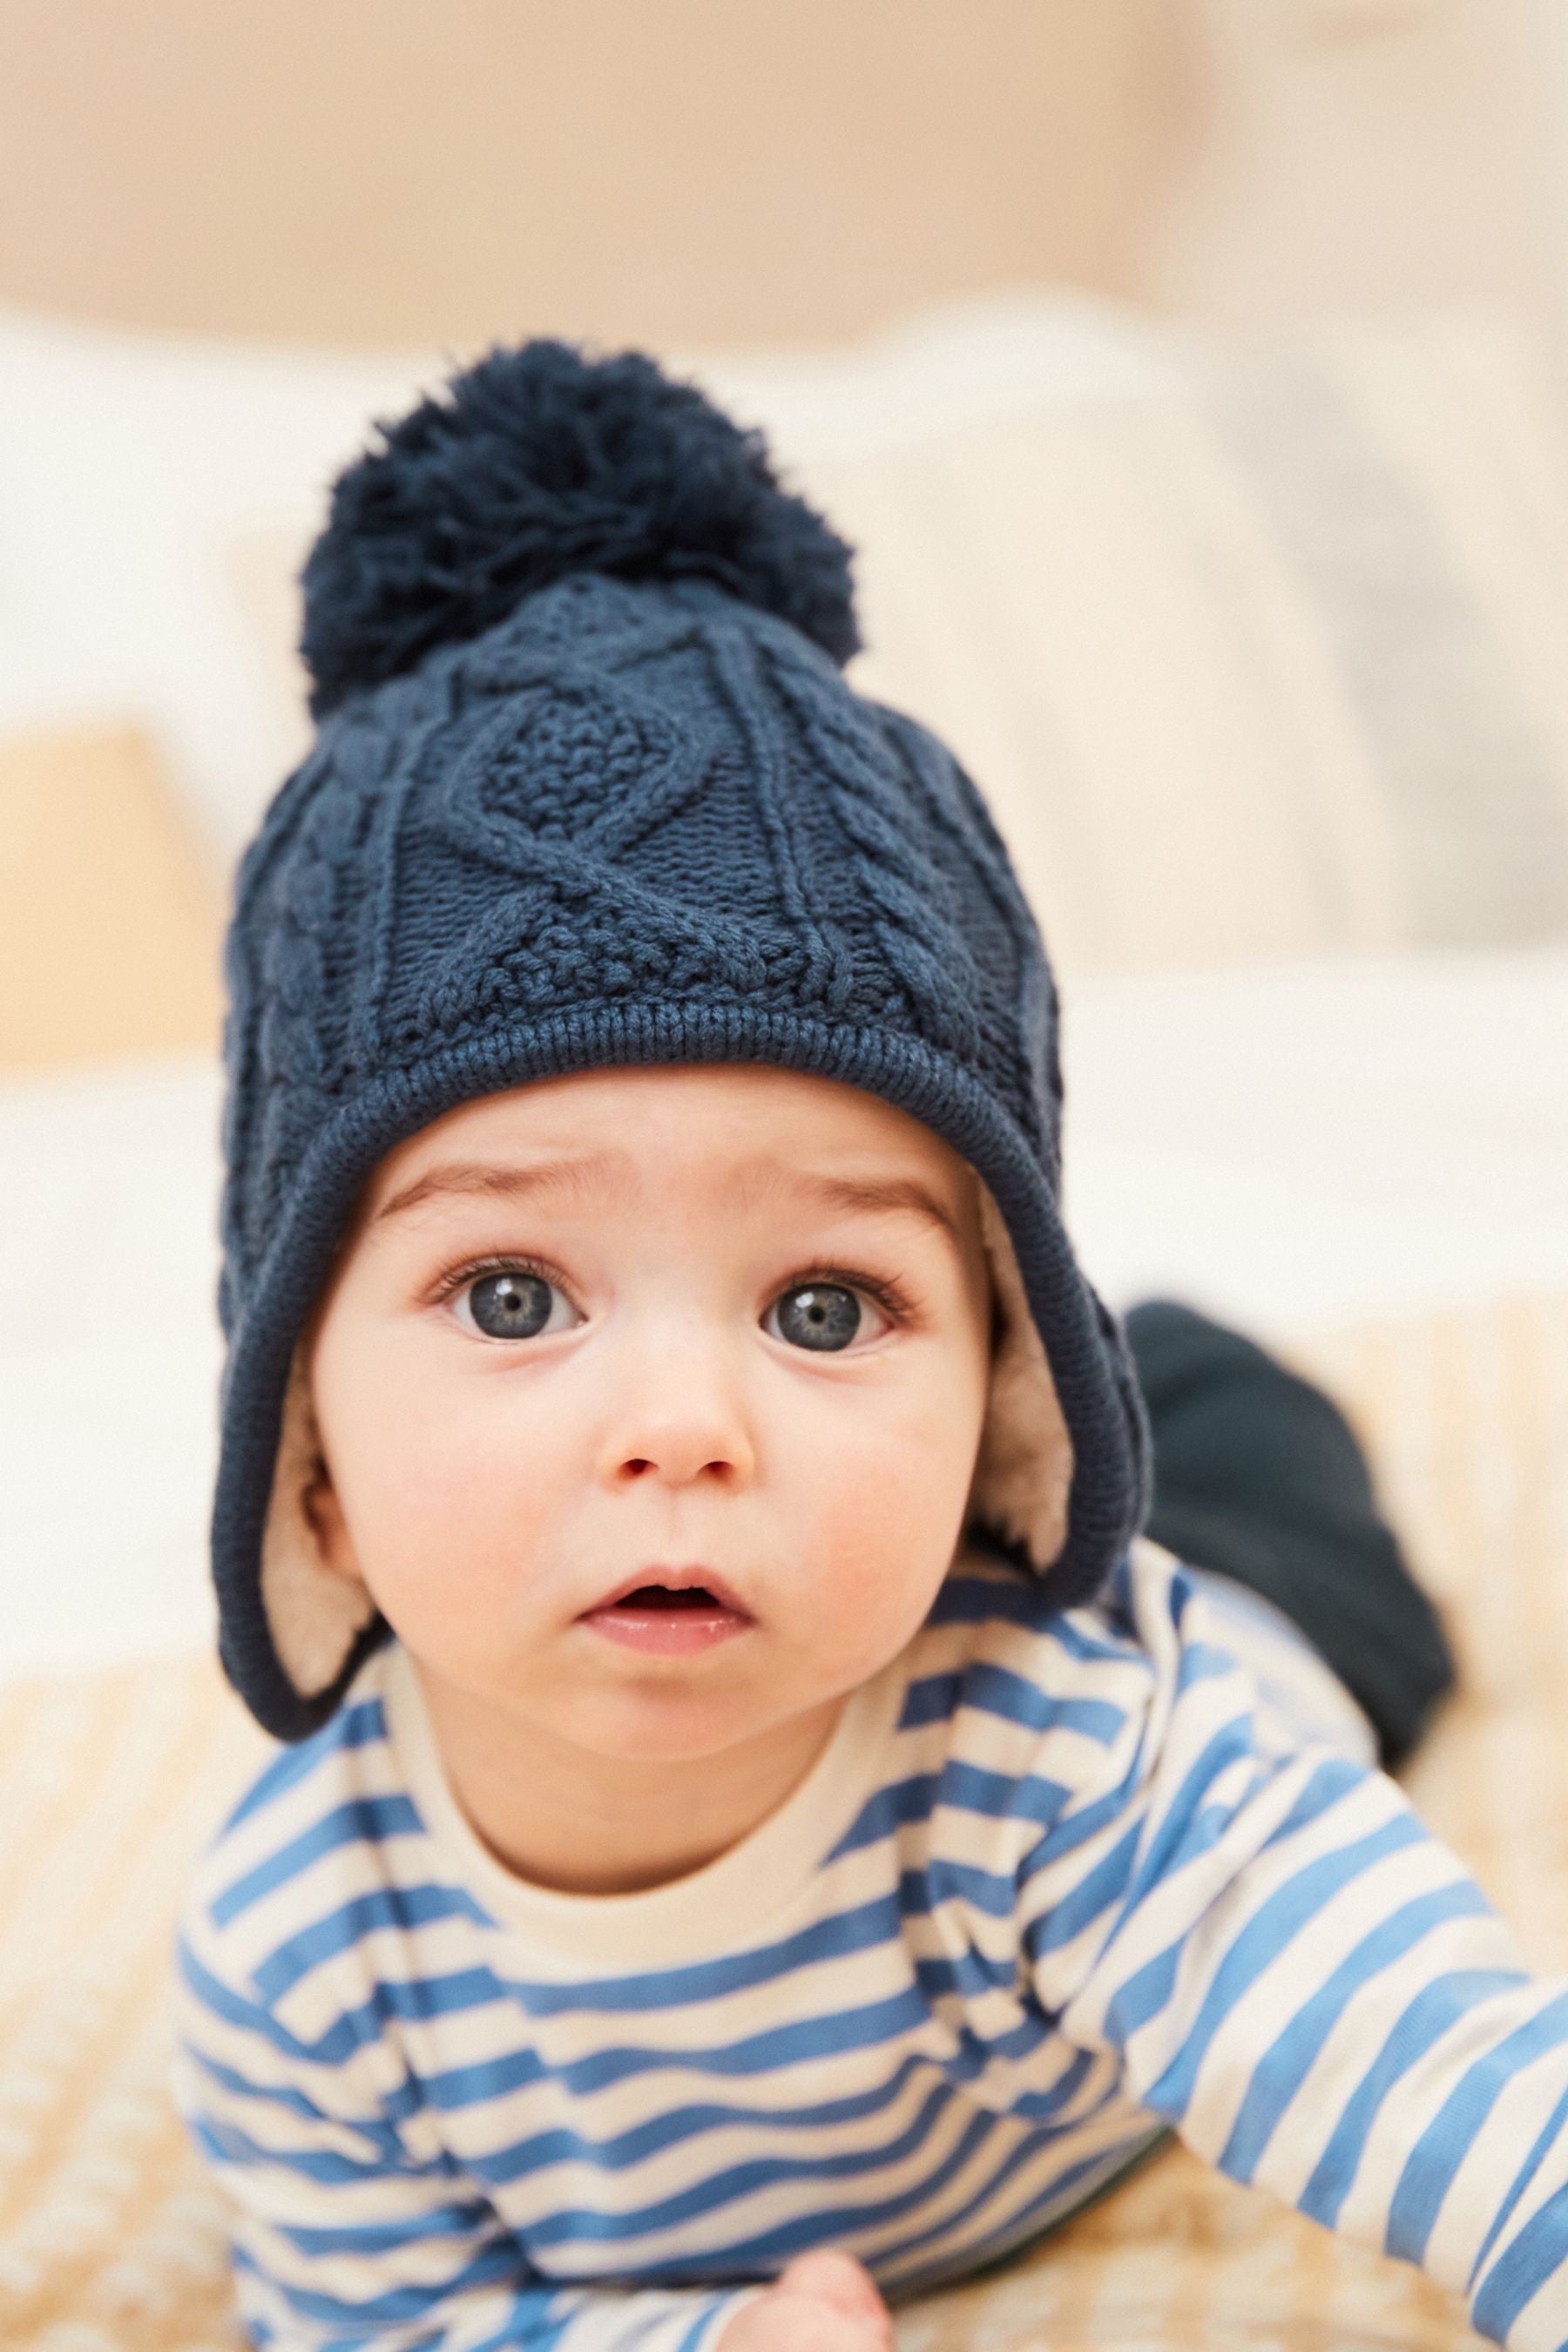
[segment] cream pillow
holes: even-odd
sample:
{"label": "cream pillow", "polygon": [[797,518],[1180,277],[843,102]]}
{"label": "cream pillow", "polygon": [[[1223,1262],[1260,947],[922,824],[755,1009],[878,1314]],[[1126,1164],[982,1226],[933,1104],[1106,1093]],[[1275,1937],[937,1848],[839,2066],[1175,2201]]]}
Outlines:
{"label": "cream pillow", "polygon": [[1010,394],[968,397],[952,386],[921,411],[876,399],[868,373],[855,428],[848,379],[839,427],[800,450],[800,477],[861,551],[862,688],[917,711],[954,744],[988,796],[1061,970],[1120,971],[1234,963],[1325,952],[1517,943],[1568,934],[1568,461],[1543,368],[1522,333],[1496,320],[1428,318],[1382,326],[1329,328],[1226,348],[1169,334],[1162,368],[1121,391],[1031,392],[1023,333]]}
{"label": "cream pillow", "polygon": [[132,726],[66,729],[0,743],[0,1068],[30,1068],[67,1061],[218,1044],[220,1030],[219,884],[146,739]]}

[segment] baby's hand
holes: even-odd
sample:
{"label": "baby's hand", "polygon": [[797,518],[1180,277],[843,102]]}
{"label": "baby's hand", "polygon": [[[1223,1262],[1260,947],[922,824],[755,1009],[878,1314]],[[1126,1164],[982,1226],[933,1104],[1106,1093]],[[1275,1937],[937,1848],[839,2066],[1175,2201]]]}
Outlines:
{"label": "baby's hand", "polygon": [[794,2257],[770,2288],[741,2309],[720,2333],[713,2352],[894,2352],[891,2317],[868,2272],[857,2259],[838,2250],[820,2249]]}

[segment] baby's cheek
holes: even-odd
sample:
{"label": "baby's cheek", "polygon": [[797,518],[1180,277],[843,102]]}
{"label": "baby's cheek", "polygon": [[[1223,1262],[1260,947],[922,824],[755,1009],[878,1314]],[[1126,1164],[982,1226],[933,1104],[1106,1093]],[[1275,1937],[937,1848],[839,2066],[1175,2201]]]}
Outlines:
{"label": "baby's cheek", "polygon": [[812,1547],[835,1606],[870,1630],[917,1623],[952,1556],[967,1490],[967,1476],[959,1481],[914,1448],[896,1447],[842,1466],[816,1486]]}
{"label": "baby's cheek", "polygon": [[942,1529],[959,1515],[973,1475],[984,1401],[978,1391],[970,1398],[956,1379],[948,1393],[926,1392],[906,1399],[886,1427],[858,1430],[854,1446],[844,1454],[833,1485],[839,1511],[857,1516],[870,1535],[884,1528],[888,1542],[943,1543]]}
{"label": "baby's cheek", "polygon": [[510,1426],[492,1424],[482,1415],[445,1415],[432,1406],[424,1412],[385,1422],[375,1475],[362,1486],[358,1517],[363,1573],[385,1614],[412,1641],[415,1623],[440,1641],[502,1638],[526,1588],[529,1568],[544,1544],[551,1518],[552,1493],[548,1450],[527,1443]]}

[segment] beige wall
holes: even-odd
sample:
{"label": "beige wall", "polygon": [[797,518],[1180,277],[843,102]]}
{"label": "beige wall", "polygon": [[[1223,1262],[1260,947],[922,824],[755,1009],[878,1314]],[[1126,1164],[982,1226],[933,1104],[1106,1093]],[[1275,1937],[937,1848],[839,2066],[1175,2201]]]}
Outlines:
{"label": "beige wall", "polygon": [[1187,0],[0,0],[0,298],[106,319],[344,341],[458,344],[542,329],[685,345],[831,337],[896,316],[924,299],[1020,280],[1061,278],[1130,295],[1142,290],[1154,219],[1190,136],[1194,55]]}
{"label": "beige wall", "polygon": [[1563,0],[0,0],[0,299],[99,319],[339,341],[458,348],[540,329],[682,348],[837,338],[937,298],[1016,282],[1069,281],[1198,319],[1246,322],[1314,310],[1485,298],[1563,313],[1568,271],[1568,37]]}
{"label": "beige wall", "polygon": [[1496,299],[1531,310],[1555,307],[1557,288],[1545,218],[1548,180],[1562,131],[1542,100],[1542,45],[1548,19],[1563,17],[1563,0],[1194,0],[1189,19],[1201,29],[1208,132],[1165,209],[1151,277],[1160,304],[1190,316],[1245,323],[1310,310],[1382,308],[1411,303]]}

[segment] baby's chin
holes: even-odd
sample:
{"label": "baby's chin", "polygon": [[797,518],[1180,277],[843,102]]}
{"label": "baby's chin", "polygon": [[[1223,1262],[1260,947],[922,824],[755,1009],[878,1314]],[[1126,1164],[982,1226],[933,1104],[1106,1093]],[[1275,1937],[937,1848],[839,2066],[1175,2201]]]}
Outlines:
{"label": "baby's chin", "polygon": [[830,1629],[769,1620],[748,1620],[728,1637],[688,1648],[648,1649],[576,1622],[539,1643],[502,1633],[489,1642],[426,1622],[401,1632],[438,1726],[466,1748],[478,1743],[525,1779],[533,1759],[551,1767],[594,1759],[607,1768],[679,1769],[750,1754],[759,1766],[804,1744],[839,1713],[843,1701],[900,1647],[903,1626],[876,1629],[837,1619]]}
{"label": "baby's chin", "polygon": [[650,1766],[694,1765],[734,1756],[738,1751],[788,1738],[837,1703],[838,1694],[815,1688],[793,1704],[776,1690],[765,1698],[750,1680],[723,1686],[707,1677],[647,1675],[629,1677],[619,1688],[583,1693],[575,1704],[552,1708],[552,1728],[562,1738],[599,1759]]}

